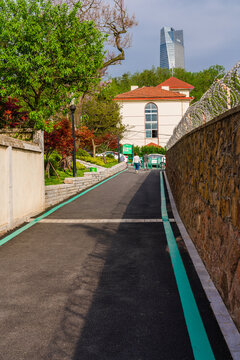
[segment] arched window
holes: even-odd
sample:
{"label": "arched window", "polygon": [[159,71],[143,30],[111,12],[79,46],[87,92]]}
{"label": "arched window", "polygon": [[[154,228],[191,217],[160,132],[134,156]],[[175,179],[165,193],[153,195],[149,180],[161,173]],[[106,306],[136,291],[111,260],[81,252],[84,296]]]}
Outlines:
{"label": "arched window", "polygon": [[157,106],[153,103],[148,103],[145,108],[145,130],[146,138],[157,138],[158,136],[158,110]]}

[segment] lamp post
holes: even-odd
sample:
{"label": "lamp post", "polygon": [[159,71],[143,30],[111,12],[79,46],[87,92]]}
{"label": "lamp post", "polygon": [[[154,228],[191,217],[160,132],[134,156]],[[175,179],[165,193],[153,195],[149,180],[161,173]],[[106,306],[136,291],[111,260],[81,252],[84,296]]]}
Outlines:
{"label": "lamp post", "polygon": [[73,145],[72,157],[73,161],[73,177],[76,177],[76,153],[75,136],[75,129],[74,114],[76,109],[76,105],[74,103],[74,99],[73,99],[70,105],[70,109],[72,114],[72,129]]}
{"label": "lamp post", "polygon": [[118,132],[118,163],[120,163],[120,146],[119,137],[120,137]]}
{"label": "lamp post", "polygon": [[118,122],[116,126],[118,130],[117,134],[118,140],[117,139],[118,143],[118,163],[120,163],[120,125]]}

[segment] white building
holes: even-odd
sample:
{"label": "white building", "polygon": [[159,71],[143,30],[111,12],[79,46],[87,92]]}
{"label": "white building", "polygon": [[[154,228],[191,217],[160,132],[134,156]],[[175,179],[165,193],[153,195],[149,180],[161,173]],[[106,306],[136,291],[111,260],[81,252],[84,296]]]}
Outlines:
{"label": "white building", "polygon": [[122,121],[125,126],[127,126],[127,130],[121,142],[123,144],[132,144],[142,146],[153,143],[164,147],[172,134],[174,128],[179,122],[189,106],[189,105],[193,98],[189,94],[194,87],[176,78],[172,77],[155,87],[145,87],[139,88],[136,86],[132,86],[130,91],[116,96],[114,100],[118,102],[121,108]]}

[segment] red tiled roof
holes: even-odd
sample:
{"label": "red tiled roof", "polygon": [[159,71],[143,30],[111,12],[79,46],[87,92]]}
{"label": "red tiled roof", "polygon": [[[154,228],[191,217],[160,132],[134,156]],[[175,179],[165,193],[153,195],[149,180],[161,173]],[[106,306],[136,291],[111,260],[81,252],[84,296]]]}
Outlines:
{"label": "red tiled roof", "polygon": [[191,99],[187,97],[186,96],[186,95],[171,91],[161,89],[161,87],[141,87],[143,88],[138,88],[134,90],[124,93],[118,95],[113,99],[116,100],[134,100],[153,99],[155,100],[160,99],[174,99],[178,100],[183,99]]}
{"label": "red tiled roof", "polygon": [[163,147],[152,142],[149,143],[145,146],[154,146],[160,148],[161,148]]}
{"label": "red tiled roof", "polygon": [[170,77],[170,78],[166,80],[157,86],[161,88],[163,86],[169,86],[170,89],[194,89],[194,86],[191,85],[185,82],[174,77]]}

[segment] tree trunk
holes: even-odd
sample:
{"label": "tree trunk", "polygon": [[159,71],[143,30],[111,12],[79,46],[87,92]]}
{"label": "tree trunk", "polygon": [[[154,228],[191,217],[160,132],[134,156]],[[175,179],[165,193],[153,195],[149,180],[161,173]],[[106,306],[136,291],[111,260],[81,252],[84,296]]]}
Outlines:
{"label": "tree trunk", "polygon": [[95,157],[96,153],[96,145],[94,141],[94,139],[92,139],[92,143],[93,153],[93,157]]}
{"label": "tree trunk", "polygon": [[50,155],[46,154],[46,161],[47,159],[46,167],[45,171],[49,179],[50,177],[50,167],[49,156]]}

